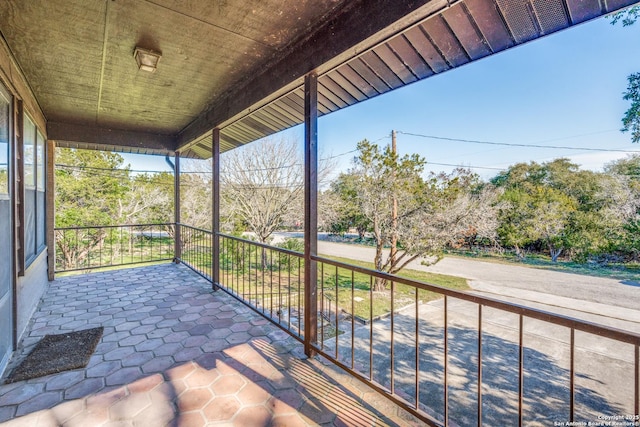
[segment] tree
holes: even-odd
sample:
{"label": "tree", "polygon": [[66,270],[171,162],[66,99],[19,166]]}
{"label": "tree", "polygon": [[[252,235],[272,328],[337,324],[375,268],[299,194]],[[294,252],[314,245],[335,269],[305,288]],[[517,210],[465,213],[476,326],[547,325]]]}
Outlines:
{"label": "tree", "polygon": [[613,26],[614,25],[621,21],[623,26],[628,26],[633,25],[640,16],[640,6],[636,5],[615,13],[611,17]]}
{"label": "tree", "polygon": [[[354,167],[351,172],[352,185],[342,188],[356,191],[352,194],[355,205],[369,223],[376,246],[374,265],[377,270],[394,274],[401,270],[407,263],[426,252],[420,245],[419,213],[423,210],[427,202],[425,184],[420,175],[424,168],[425,160],[417,155],[399,157],[388,145],[381,151],[379,147],[364,139],[357,146],[359,154],[354,160]],[[405,249],[396,256],[390,252],[388,257],[384,259],[383,248],[396,239],[403,242]],[[387,285],[385,281],[376,278],[375,291],[383,291]],[[391,216],[394,199],[398,202],[397,221]],[[411,229],[415,233],[412,237]]]}
{"label": "tree", "polygon": [[[354,166],[348,173],[342,174],[332,186],[331,190],[338,199],[347,203],[337,217],[350,220],[352,224],[366,224],[376,245],[374,264],[376,270],[396,274],[416,258],[433,255],[436,261],[446,246],[459,239],[472,228],[479,217],[474,215],[474,209],[478,207],[482,198],[485,203],[488,192],[479,191],[474,195],[470,194],[472,183],[477,183],[477,177],[465,170],[458,170],[451,174],[432,175],[426,180],[422,178],[425,162],[423,158],[415,154],[400,157],[388,146],[382,149],[366,140],[357,143],[359,154],[354,160]],[[376,279],[374,286],[374,291],[385,291],[386,280]],[[385,256],[385,248],[390,246],[397,242],[397,251],[389,251]],[[393,215],[394,199],[397,204],[397,217]],[[478,231],[484,227],[476,224]]]}
{"label": "tree", "polygon": [[465,245],[471,250],[475,249],[473,245],[491,243],[494,247],[498,245],[498,237],[497,230],[499,225],[498,216],[499,209],[501,208],[500,198],[501,190],[490,184],[483,184],[476,190],[461,192],[455,201],[454,210],[465,213],[463,220],[459,222],[461,229],[458,234],[460,235],[457,241]]}
{"label": "tree", "polygon": [[329,191],[323,193],[319,203],[321,205],[319,210],[322,214],[326,228],[331,232],[335,234],[343,234],[347,232],[352,228],[356,230],[361,240],[365,238],[365,233],[371,229],[371,224],[369,220],[360,209],[357,200],[358,185],[359,183],[358,176],[350,173],[342,173],[331,183]]}
{"label": "tree", "polygon": [[[63,149],[59,148],[56,151],[56,159],[59,166],[56,170],[56,212],[55,223],[57,227],[100,225],[111,225],[119,218],[118,211],[119,202],[129,190],[129,173],[128,168],[122,168],[124,160],[119,154],[101,151],[89,150]],[[113,169],[122,169],[117,171]]]}
{"label": "tree", "polygon": [[497,217],[499,205],[498,196],[500,190],[489,184],[482,183],[477,175],[466,169],[459,168],[448,174],[432,174],[427,182],[431,189],[430,196],[430,201],[422,215],[422,226],[425,230],[423,238],[423,244],[428,242],[432,263],[441,258],[444,249],[448,247],[456,247],[465,242],[470,248],[479,241],[497,243]]}
{"label": "tree", "polygon": [[281,226],[287,216],[302,210],[303,181],[303,160],[294,140],[268,138],[225,153],[221,162],[220,180],[223,201],[234,215],[238,216],[261,243],[267,243],[273,232]]}
{"label": "tree", "polygon": [[632,180],[633,182],[640,183],[640,154],[631,154],[623,158],[607,163],[604,167],[605,172],[612,175],[625,176]]}
{"label": "tree", "polygon": [[118,217],[121,224],[136,224],[169,223],[173,222],[174,204],[173,196],[174,178],[172,173],[166,172],[149,174],[147,173],[134,176],[130,181],[129,189],[123,198],[118,200]]}
{"label": "tree", "polygon": [[640,155],[634,154],[607,164],[604,169],[614,185],[609,185],[612,202],[608,214],[609,218],[617,218],[621,226],[614,235],[615,241],[614,248],[624,254],[629,254],[636,260],[640,254]]}
{"label": "tree", "polygon": [[5,164],[0,164],[0,194],[8,194],[9,190],[9,188],[8,183],[9,185],[8,176],[8,166]]}
{"label": "tree", "polygon": [[212,227],[212,186],[210,173],[182,173],[180,179],[180,210],[181,222],[191,226],[210,230]]}
{"label": "tree", "polygon": [[[625,113],[622,119],[623,126],[621,132],[631,132],[632,142],[636,143],[640,141],[640,73],[633,73],[627,77],[628,83],[627,90],[623,94],[623,99],[632,102],[629,108]],[[624,26],[629,26],[634,24],[640,16],[640,6],[634,6],[613,14],[611,23],[614,25],[619,22]]]}
{"label": "tree", "polygon": [[[55,153],[59,166],[56,170],[56,205],[55,226],[59,228],[114,224],[119,218],[118,206],[129,189],[129,174],[128,167],[117,171],[113,169],[121,169],[124,159],[119,154],[100,151],[67,149],[58,148]],[[76,266],[84,260],[89,253],[104,242],[106,235],[102,230],[78,230],[56,238],[56,244],[66,266]]]}
{"label": "tree", "polygon": [[631,102],[631,105],[624,115],[622,119],[623,126],[621,130],[623,132],[630,132],[634,143],[640,142],[640,73],[634,73],[628,76],[628,84],[626,92],[623,95],[623,99]]}
{"label": "tree", "polygon": [[[583,262],[590,257],[610,252],[612,248],[617,247],[631,214],[636,212],[637,200],[627,178],[605,173],[582,170],[567,159],[557,159],[544,163],[516,164],[494,178],[491,182],[504,189],[502,199],[505,203],[500,213],[499,235],[504,245],[514,247],[518,256],[523,257],[522,247],[537,247],[544,246],[549,250],[552,260],[556,261],[563,252],[568,254],[572,259]],[[628,164],[610,164],[609,170],[633,168],[632,161]]]}
{"label": "tree", "polygon": [[514,247],[518,257],[525,257],[522,250],[524,246],[534,244],[538,242],[546,246],[554,263],[567,247],[567,238],[571,218],[577,208],[577,201],[559,189],[554,187],[556,180],[563,179],[578,167],[564,159],[559,160],[541,165],[534,162],[529,164],[521,163],[512,166],[505,172],[500,174],[493,179],[493,183],[505,189],[503,196],[504,204],[501,209],[500,216],[500,226],[498,232],[505,245]]}

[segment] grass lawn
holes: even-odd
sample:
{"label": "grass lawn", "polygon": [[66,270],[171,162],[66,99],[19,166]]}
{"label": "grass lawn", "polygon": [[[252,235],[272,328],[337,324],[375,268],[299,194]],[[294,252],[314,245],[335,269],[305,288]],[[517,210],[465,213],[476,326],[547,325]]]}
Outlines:
{"label": "grass lawn", "polygon": [[[385,292],[371,292],[372,276],[362,273],[357,273],[345,268],[336,268],[330,265],[318,263],[318,302],[322,311],[328,314],[336,311],[336,293],[338,297],[338,312],[344,311],[365,319],[374,318],[399,309],[416,302],[416,287],[394,283],[393,288],[393,302],[390,282]],[[298,276],[298,268],[288,271],[285,264],[281,269],[276,263],[267,266],[264,270],[259,262],[255,262],[251,255],[239,270],[234,270],[233,263],[222,263],[221,280],[227,287],[245,298],[260,304],[263,308],[276,310],[281,309],[286,310],[289,304],[297,305],[296,302],[304,299],[303,268]],[[405,269],[400,272],[399,276],[412,280],[464,291],[470,289],[466,279],[458,277]],[[441,298],[441,294],[419,289],[417,299],[422,303]],[[332,257],[333,260],[373,270],[373,263],[342,258]]]}
{"label": "grass lawn", "polygon": [[[319,274],[324,290],[319,293],[331,301],[335,301],[336,289],[338,294],[338,304],[339,308],[349,313],[353,312],[358,317],[365,319],[374,318],[416,302],[416,287],[395,283],[393,287],[393,308],[392,306],[391,283],[387,283],[387,289],[383,292],[370,292],[372,280],[370,275],[359,273],[353,273],[353,282],[351,270],[337,268],[337,282],[335,266],[325,265],[323,275]],[[398,276],[408,279],[440,286],[450,289],[464,291],[470,289],[466,279],[459,277],[406,269],[399,271]],[[441,298],[442,294],[424,290],[418,290],[417,299],[422,303]],[[329,257],[333,260],[373,270],[373,263],[335,257]],[[326,310],[329,301],[324,301]],[[335,306],[330,309],[335,310]]]}

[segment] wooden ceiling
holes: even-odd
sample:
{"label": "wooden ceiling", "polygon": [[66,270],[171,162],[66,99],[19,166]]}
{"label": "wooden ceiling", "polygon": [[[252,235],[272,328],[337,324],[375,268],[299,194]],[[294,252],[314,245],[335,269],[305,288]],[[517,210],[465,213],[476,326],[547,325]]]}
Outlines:
{"label": "wooden ceiling", "polygon": [[[3,0],[0,4],[0,32],[19,63],[47,119],[48,137],[65,146],[160,154],[179,150],[188,157],[210,157],[212,127],[220,127],[223,152],[303,122],[302,79],[307,72],[316,71],[319,76],[319,113],[326,114],[411,83],[633,4],[636,0],[350,0],[218,0]],[[136,45],[163,53],[156,73],[139,72],[132,54]]]}

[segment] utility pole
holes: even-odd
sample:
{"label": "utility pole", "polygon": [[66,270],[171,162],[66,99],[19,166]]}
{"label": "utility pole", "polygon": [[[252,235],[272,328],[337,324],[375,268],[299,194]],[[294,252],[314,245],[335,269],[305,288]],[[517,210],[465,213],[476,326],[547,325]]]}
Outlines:
{"label": "utility pole", "polygon": [[[392,207],[392,230],[390,256],[390,264],[392,268],[395,265],[397,253],[397,237],[398,215],[398,203],[395,191],[393,192]],[[392,130],[391,134],[392,140],[392,146],[391,146],[394,157],[397,157],[396,135],[396,131]],[[395,188],[396,172],[394,167],[393,174],[394,186]],[[394,165],[397,163],[397,159],[394,158]]]}

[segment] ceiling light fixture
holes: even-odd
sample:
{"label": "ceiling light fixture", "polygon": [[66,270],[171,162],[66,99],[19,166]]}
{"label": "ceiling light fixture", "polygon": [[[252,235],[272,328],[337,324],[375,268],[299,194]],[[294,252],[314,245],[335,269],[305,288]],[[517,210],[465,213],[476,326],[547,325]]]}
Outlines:
{"label": "ceiling light fixture", "polygon": [[145,71],[153,73],[156,71],[158,63],[161,57],[161,53],[139,47],[135,47],[134,53],[134,57],[138,65],[139,69]]}

